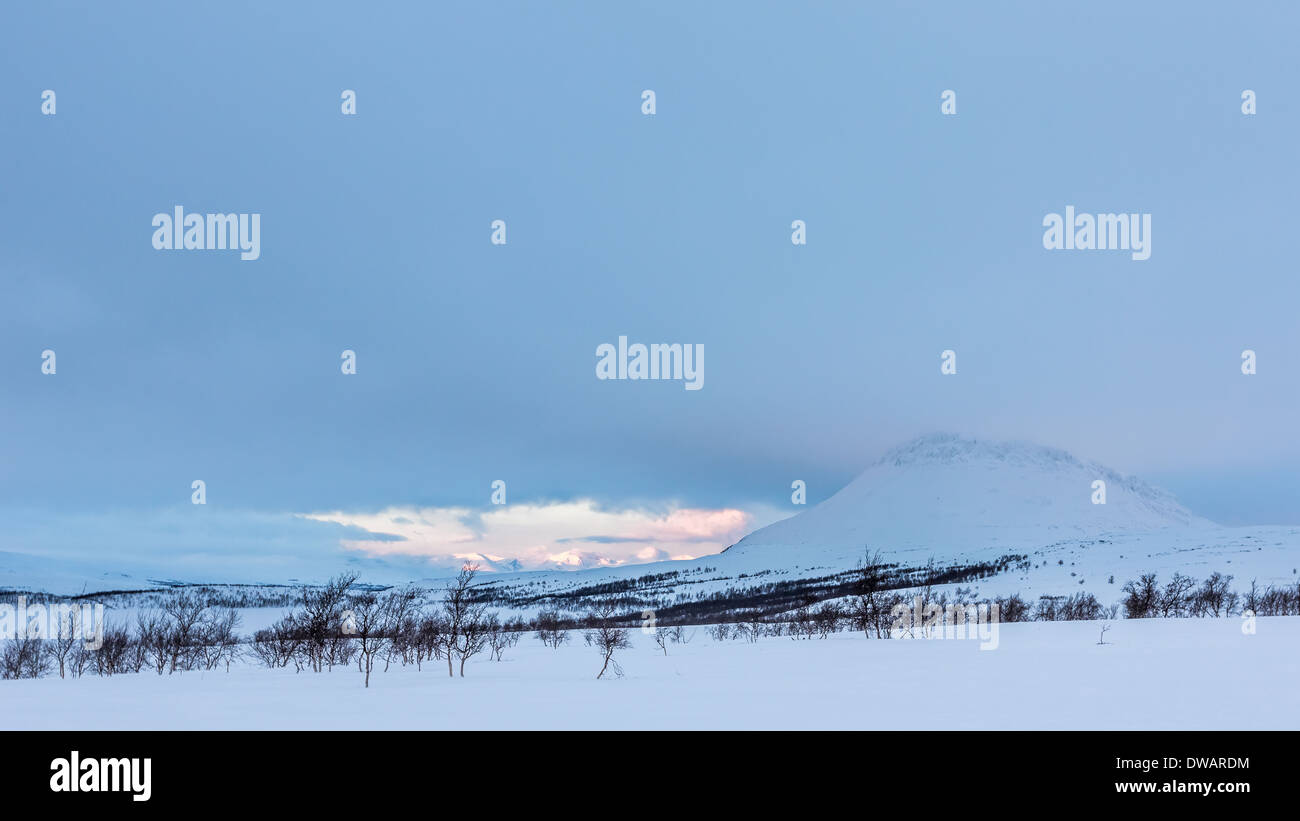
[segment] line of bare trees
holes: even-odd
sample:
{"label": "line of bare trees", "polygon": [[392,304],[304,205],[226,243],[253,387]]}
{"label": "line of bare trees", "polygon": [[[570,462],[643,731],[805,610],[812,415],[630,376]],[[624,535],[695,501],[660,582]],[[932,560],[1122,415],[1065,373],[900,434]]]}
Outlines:
{"label": "line of bare trees", "polygon": [[[226,668],[243,657],[267,667],[319,672],[355,665],[367,688],[374,670],[446,661],[448,675],[464,677],[466,662],[482,653],[497,662],[530,631],[549,649],[564,646],[576,630],[600,656],[599,678],[623,675],[616,655],[630,646],[628,631],[638,610],[616,596],[598,601],[586,616],[567,616],[555,608],[541,610],[533,619],[503,618],[486,607],[491,598],[475,586],[477,568],[469,564],[436,596],[414,587],[378,589],[359,584],[355,574],[340,575],[319,586],[303,586],[296,596],[299,606],[245,642],[238,635],[240,617],[233,608],[217,606],[205,591],[184,589],[149,601],[158,606],[137,612],[134,625],[104,625],[94,647],[75,623],[55,638],[27,634],[0,642],[0,678],[76,677],[152,671],[159,675]],[[1259,616],[1300,615],[1300,584],[1261,587],[1255,582],[1242,594],[1231,589],[1232,576],[1215,572],[1201,582],[1176,572],[1164,585],[1151,573],[1122,585],[1123,599],[1108,608],[1089,593],[1042,597],[1031,603],[1017,594],[976,602],[967,587],[936,594],[927,574],[920,587],[904,592],[890,586],[890,568],[878,553],[869,553],[859,565],[851,596],[819,602],[809,599],[788,612],[773,614],[758,609],[738,611],[706,628],[712,639],[757,641],[763,637],[824,638],[847,629],[875,638],[891,638],[895,607],[914,606],[915,597],[942,610],[997,604],[999,622],[1116,619],[1121,608],[1127,618],[1220,617],[1249,611]],[[665,656],[671,644],[686,644],[693,632],[679,624],[645,628]]]}
{"label": "line of bare trees", "polygon": [[234,609],[211,607],[202,596],[189,591],[182,591],[162,601],[161,608],[138,611],[134,631],[123,625],[99,625],[100,635],[92,640],[90,631],[80,623],[83,611],[71,610],[52,638],[28,631],[4,642],[0,651],[0,678],[39,678],[55,672],[62,678],[91,674],[103,676],[152,670],[159,674],[225,668],[241,656],[238,632],[240,617]]}
{"label": "line of bare trees", "polygon": [[249,649],[263,666],[320,672],[355,662],[367,688],[372,674],[380,663],[385,671],[393,664],[422,666],[433,660],[446,661],[448,676],[464,675],[467,660],[486,651],[495,661],[502,661],[505,651],[516,644],[529,625],[520,618],[503,620],[494,612],[489,612],[474,587],[477,567],[469,564],[445,586],[440,599],[429,606],[422,591],[409,586],[379,591],[359,586],[355,574],[342,575],[317,588],[304,592],[302,609],[288,614],[270,627],[255,633]]}
{"label": "line of bare trees", "polygon": [[1246,593],[1237,593],[1231,589],[1232,576],[1215,572],[1198,585],[1195,579],[1176,573],[1162,586],[1155,573],[1145,574],[1123,585],[1123,605],[1128,618],[1218,617],[1246,612],[1261,616],[1300,615],[1300,584],[1261,587],[1254,579]]}
{"label": "line of bare trees", "polygon": [[614,654],[631,646],[616,599],[601,602],[583,619],[568,618],[555,609],[542,610],[530,623],[517,616],[506,620],[487,608],[486,599],[474,586],[478,567],[469,564],[444,588],[440,599],[428,606],[417,589],[406,587],[379,592],[356,588],[356,575],[343,575],[303,595],[303,611],[290,613],[267,629],[257,631],[251,643],[251,652],[265,667],[320,671],[355,662],[367,688],[378,663],[387,671],[391,664],[414,665],[419,671],[428,660],[446,661],[448,675],[464,677],[466,661],[484,652],[496,662],[530,630],[546,647],[557,648],[568,642],[571,630],[585,627],[585,642],[600,651],[601,669],[596,678],[623,674]]}
{"label": "line of bare trees", "polygon": [[933,606],[940,610],[997,604],[999,623],[1117,619],[1122,610],[1126,618],[1177,617],[1222,617],[1249,611],[1256,615],[1300,615],[1300,584],[1261,587],[1253,580],[1249,590],[1240,594],[1231,589],[1232,576],[1215,572],[1201,582],[1177,573],[1163,586],[1152,573],[1124,585],[1122,601],[1106,606],[1091,593],[1080,592],[1069,596],[1045,595],[1032,602],[1014,594],[987,600],[975,600],[961,587],[951,596],[946,592],[935,593],[933,587],[924,583],[906,594],[884,588],[885,566],[879,554],[869,554],[858,569],[860,578],[855,595],[843,599],[803,605],[774,617],[740,611],[729,620],[707,626],[707,633],[716,641],[782,636],[797,639],[825,638],[843,630],[861,631],[868,637],[890,638],[895,606],[913,607],[914,598],[919,596],[923,609]]}

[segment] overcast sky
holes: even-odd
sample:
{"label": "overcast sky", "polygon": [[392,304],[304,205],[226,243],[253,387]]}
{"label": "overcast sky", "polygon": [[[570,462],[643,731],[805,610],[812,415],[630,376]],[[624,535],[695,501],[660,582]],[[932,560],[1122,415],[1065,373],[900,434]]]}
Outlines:
{"label": "overcast sky", "polygon": [[[883,450],[917,434],[941,430],[1051,444],[1165,485],[1197,512],[1227,523],[1300,523],[1300,364],[1294,243],[1300,96],[1295,87],[1294,40],[1300,13],[1280,3],[1173,14],[1127,3],[997,5],[958,3],[519,3],[421,4],[418,13],[317,2],[306,17],[282,4],[23,4],[0,24],[0,140],[5,194],[0,201],[0,550],[89,556],[253,553],[470,555],[572,566],[711,552],[790,511],[790,482],[805,479],[811,504],[835,492]],[[1152,214],[1152,254],[1044,251],[1042,218],[1065,209]],[[260,213],[262,255],[153,249],[151,219],[180,205],[189,211]],[[595,348],[619,339],[704,345],[703,389],[688,392],[679,381],[597,381]],[[942,350],[957,351],[958,374],[939,375]],[[357,91],[357,115],[340,113],[341,90]],[[207,506],[190,505],[192,480],[206,481]],[[495,479],[507,482],[507,507],[489,504]],[[42,90],[57,91],[57,114],[41,115]],[[1258,374],[1240,373],[1245,348],[1258,352]],[[342,350],[357,352],[357,374],[340,373]],[[940,114],[943,90],[956,91],[957,115]],[[1258,114],[1242,115],[1242,90],[1256,91]],[[507,221],[507,245],[489,242],[495,219]],[[807,245],[791,245],[794,219],[807,222]],[[57,352],[57,374],[41,374],[42,350]],[[642,90],[655,90],[657,113],[642,115]]]}

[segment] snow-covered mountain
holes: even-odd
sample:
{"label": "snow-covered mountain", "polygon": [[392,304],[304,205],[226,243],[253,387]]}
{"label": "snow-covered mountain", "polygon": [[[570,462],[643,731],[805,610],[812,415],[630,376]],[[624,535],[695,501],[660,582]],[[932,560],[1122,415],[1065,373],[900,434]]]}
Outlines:
{"label": "snow-covered mountain", "polygon": [[[1300,527],[1222,527],[1187,510],[1168,492],[1061,450],[1022,442],[987,441],[945,433],[918,438],[886,453],[834,496],[810,509],[756,531],[723,553],[718,567],[796,567],[805,577],[853,567],[868,550],[879,550],[887,561],[903,566],[974,564],[1019,554],[1027,559],[976,586],[985,594],[1061,594],[1085,590],[1108,602],[1117,599],[1123,582],[1153,571],[1163,578],[1176,571],[1202,579],[1214,571],[1235,576],[1238,585],[1294,583],[1300,560]],[[1105,483],[1105,504],[1093,504],[1096,481]]]}
{"label": "snow-covered mountain", "polygon": [[[729,549],[728,553],[799,556],[816,554],[829,561],[845,550],[860,556],[865,546],[893,554],[921,551],[952,559],[987,548],[1008,552],[1029,550],[1065,540],[1094,538],[1112,534],[1215,527],[1212,523],[1191,513],[1166,492],[1093,462],[1082,461],[1062,450],[1019,442],[995,442],[948,434],[925,436],[889,451],[837,494],[809,510],[756,531]],[[1105,485],[1105,504],[1094,504],[1095,481]]]}

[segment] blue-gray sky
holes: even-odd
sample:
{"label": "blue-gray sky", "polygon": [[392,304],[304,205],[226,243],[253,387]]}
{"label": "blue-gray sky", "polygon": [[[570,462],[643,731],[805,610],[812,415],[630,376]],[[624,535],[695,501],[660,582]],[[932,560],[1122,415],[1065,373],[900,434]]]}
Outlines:
{"label": "blue-gray sky", "polygon": [[[45,3],[6,8],[0,31],[0,141],[5,195],[0,201],[0,550],[83,553],[138,544],[218,552],[223,542],[199,515],[256,516],[417,508],[488,510],[489,483],[506,479],[512,505],[589,501],[608,511],[747,511],[759,521],[790,509],[790,481],[806,479],[811,503],[832,494],[883,449],[916,434],[944,430],[1054,444],[1166,485],[1198,512],[1226,522],[1300,522],[1300,439],[1293,434],[1300,390],[1293,239],[1300,107],[1292,42],[1300,13],[1285,4],[1242,4],[1192,13],[1175,4],[747,3],[144,4]],[[178,204],[189,210],[261,213],[261,257],[153,250],[151,217]],[[595,380],[595,346],[618,338],[702,344],[707,352],[703,391],[673,383]],[[1042,217],[1065,209],[1152,214],[1152,256],[1043,250]],[[278,523],[273,542],[308,552],[338,543],[334,530]],[[207,482],[207,511],[188,502],[193,478]],[[958,351],[958,375],[939,376],[941,350]],[[488,242],[493,219],[508,221],[508,245]],[[341,350],[357,351],[358,374],[340,375]],[[1258,351],[1259,374],[1240,374],[1244,348]],[[357,91],[357,116],[340,114],[341,90]],[[807,221],[808,245],[790,244],[793,219]],[[57,91],[57,114],[41,116],[41,90]],[[570,538],[612,538],[584,520]],[[957,115],[940,114],[942,90],[957,92]],[[44,348],[58,353],[56,376],[39,371]],[[1257,92],[1258,114],[1241,114],[1242,90]],[[641,90],[656,91],[657,114],[641,114]]]}

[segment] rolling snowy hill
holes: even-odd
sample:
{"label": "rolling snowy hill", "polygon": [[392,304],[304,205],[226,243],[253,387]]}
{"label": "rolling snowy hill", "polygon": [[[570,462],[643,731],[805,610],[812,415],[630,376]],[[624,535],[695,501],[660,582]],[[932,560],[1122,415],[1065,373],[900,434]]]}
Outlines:
{"label": "rolling snowy hill", "polygon": [[[984,593],[1070,593],[1082,587],[1104,600],[1115,599],[1123,581],[1147,572],[1205,575],[1215,571],[1274,582],[1292,580],[1300,558],[1300,527],[1222,527],[1187,510],[1167,492],[1061,450],[1027,443],[986,441],[947,433],[922,437],[889,451],[837,494],[809,510],[756,531],[723,553],[723,558],[748,566],[801,566],[824,569],[853,567],[867,549],[878,550],[891,562],[918,567],[932,558],[940,564],[985,561],[1012,554],[1026,554],[1033,568],[1009,572],[982,585]],[[1105,504],[1093,504],[1093,482],[1105,482]]]}
{"label": "rolling snowy hill", "polygon": [[[1110,534],[1215,528],[1211,522],[1193,515],[1167,493],[1098,464],[1080,461],[1065,451],[1023,443],[991,442],[947,434],[925,436],[888,452],[851,483],[820,505],[752,533],[727,552],[793,556],[819,554],[823,561],[836,561],[844,550],[859,556],[866,545],[895,556],[918,552],[956,559],[974,550],[1027,551],[1066,540],[1095,538]],[[1105,504],[1093,504],[1093,482],[1105,482]]]}

